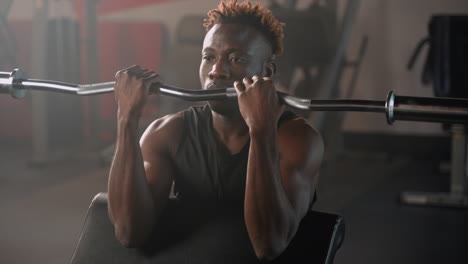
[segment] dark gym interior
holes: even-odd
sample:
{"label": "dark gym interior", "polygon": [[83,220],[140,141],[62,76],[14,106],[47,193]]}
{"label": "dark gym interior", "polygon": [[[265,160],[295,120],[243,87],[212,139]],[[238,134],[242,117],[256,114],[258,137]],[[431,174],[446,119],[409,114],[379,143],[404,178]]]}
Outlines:
{"label": "dark gym interior", "polygon": [[[397,121],[389,125],[384,113],[328,112],[299,112],[322,133],[325,143],[325,158],[321,167],[314,210],[336,214],[344,218],[345,226],[344,240],[332,263],[444,263],[468,263],[468,126],[438,122]],[[391,1],[381,0],[260,1],[286,22],[285,53],[279,61],[278,88],[302,98],[384,100],[388,91],[395,90],[396,94],[419,97],[439,97],[468,98],[468,2],[464,0],[435,0]],[[112,94],[84,97],[38,91],[29,91],[23,99],[15,99],[8,94],[0,94],[0,263],[10,264],[41,263],[69,263],[79,240],[89,205],[96,194],[107,191],[107,183],[116,136],[116,105]],[[0,2],[0,72],[9,72],[19,67],[33,79],[48,79],[72,83],[92,83],[112,81],[116,71],[134,64],[140,64],[159,72],[168,84],[191,89],[199,89],[198,70],[203,33],[202,23],[205,12],[217,6],[218,0],[146,0],[142,1],[80,0],[8,0]],[[153,119],[197,103],[161,96],[148,101],[140,125],[141,133]],[[439,38],[449,44],[443,48],[433,43]],[[450,38],[444,33],[443,27],[450,28]],[[442,66],[448,63],[453,69],[449,72]]]}

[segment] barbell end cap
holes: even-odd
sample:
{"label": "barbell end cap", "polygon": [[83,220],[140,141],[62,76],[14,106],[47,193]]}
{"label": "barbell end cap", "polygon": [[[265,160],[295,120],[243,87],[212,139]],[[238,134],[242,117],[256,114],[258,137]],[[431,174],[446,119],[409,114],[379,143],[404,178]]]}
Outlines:
{"label": "barbell end cap", "polygon": [[25,72],[17,68],[12,71],[9,78],[10,79],[10,83],[9,90],[11,96],[16,99],[20,99],[24,97],[26,94],[27,90],[22,86],[21,82],[26,79],[27,79],[26,74]]}
{"label": "barbell end cap", "polygon": [[390,126],[391,125],[393,124],[395,120],[394,111],[396,94],[394,90],[392,90],[388,93],[385,105],[385,109],[387,122]]}

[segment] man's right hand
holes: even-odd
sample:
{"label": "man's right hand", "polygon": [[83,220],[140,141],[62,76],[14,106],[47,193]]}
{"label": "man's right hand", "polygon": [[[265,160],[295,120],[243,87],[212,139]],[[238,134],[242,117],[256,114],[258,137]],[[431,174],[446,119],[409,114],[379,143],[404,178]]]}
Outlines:
{"label": "man's right hand", "polygon": [[139,118],[141,115],[148,96],[150,92],[150,87],[155,85],[159,87],[160,83],[159,75],[152,71],[146,69],[142,69],[140,66],[134,65],[131,67],[118,71],[115,76],[116,83],[114,89],[115,98],[118,105],[119,116],[124,116],[130,118]]}

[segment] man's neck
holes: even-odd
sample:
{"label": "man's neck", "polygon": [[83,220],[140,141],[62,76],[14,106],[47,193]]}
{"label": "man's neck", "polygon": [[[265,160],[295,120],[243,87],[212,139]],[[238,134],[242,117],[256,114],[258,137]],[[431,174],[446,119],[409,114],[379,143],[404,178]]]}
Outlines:
{"label": "man's neck", "polygon": [[245,144],[249,138],[249,129],[241,115],[239,116],[232,117],[220,115],[220,114],[213,111],[212,112],[213,128],[218,139],[228,150],[232,154],[238,153],[242,148]]}

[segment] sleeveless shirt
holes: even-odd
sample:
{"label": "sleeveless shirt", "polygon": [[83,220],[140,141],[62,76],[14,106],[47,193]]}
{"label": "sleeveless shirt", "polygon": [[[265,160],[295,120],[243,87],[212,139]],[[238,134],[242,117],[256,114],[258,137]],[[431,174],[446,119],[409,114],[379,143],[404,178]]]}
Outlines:
{"label": "sleeveless shirt", "polygon": [[[152,246],[160,254],[155,263],[164,264],[182,263],[187,264],[218,263],[231,264],[258,264],[259,262],[254,253],[245,224],[243,210],[248,156],[250,144],[250,139],[238,153],[231,155],[223,145],[217,140],[212,123],[212,114],[209,105],[191,107],[183,112],[184,126],[183,135],[174,157],[176,206],[169,207],[166,211],[166,215],[161,217],[160,229]],[[280,119],[278,125],[297,116],[293,112],[285,111]]]}
{"label": "sleeveless shirt", "polygon": [[[175,192],[178,198],[182,203],[187,202],[196,202],[198,207],[201,203],[206,206],[230,206],[231,208],[242,209],[244,200],[248,156],[250,144],[250,139],[237,154],[230,154],[222,144],[216,137],[213,126],[211,109],[208,105],[191,107],[183,112],[184,124],[185,125],[182,139],[175,155],[175,166],[176,170],[175,179]],[[278,127],[285,121],[298,116],[290,111],[285,111],[278,122]]]}

